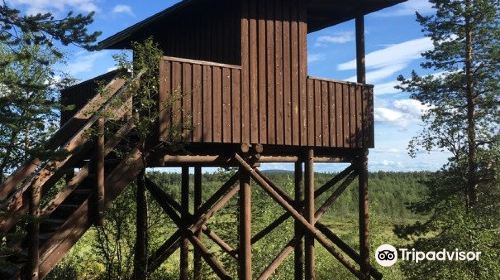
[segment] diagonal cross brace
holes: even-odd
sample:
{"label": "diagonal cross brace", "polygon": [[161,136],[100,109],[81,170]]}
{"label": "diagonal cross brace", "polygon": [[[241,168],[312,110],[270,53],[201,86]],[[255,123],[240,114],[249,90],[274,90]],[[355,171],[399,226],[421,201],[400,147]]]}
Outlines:
{"label": "diagonal cross brace", "polygon": [[[204,213],[200,211],[200,219],[187,228],[184,225],[186,224],[177,213],[174,206],[171,205],[167,202],[172,199],[162,190],[151,181],[148,180],[146,186],[152,194],[154,199],[159,203],[162,208],[166,213],[179,228],[183,229],[181,235],[187,235],[187,237],[196,248],[200,251],[202,256],[209,265],[221,279],[232,279],[225,270],[222,265],[209,251],[202,243],[196,235],[196,232],[204,228],[208,230],[205,225],[206,221],[211,217],[219,210],[224,207],[231,198],[239,191],[239,185],[234,186],[226,193],[213,203],[212,207],[205,206],[204,209],[209,208]],[[178,244],[180,241],[180,236],[177,242]],[[211,237],[208,233],[207,236]],[[225,189],[223,186],[221,189]],[[174,203],[175,206],[178,203]],[[179,247],[179,243],[178,245],[175,247]]]}
{"label": "diagonal cross brace", "polygon": [[309,223],[294,207],[288,203],[286,199],[281,196],[265,181],[239,154],[235,154],[235,158],[240,164],[250,175],[271,197],[274,200],[279,204],[292,215],[295,220],[299,222],[303,226],[305,231],[310,234],[328,251],[351,272],[358,277],[362,276],[359,270],[352,264],[339,252],[337,250],[328,238],[316,229],[314,225]]}

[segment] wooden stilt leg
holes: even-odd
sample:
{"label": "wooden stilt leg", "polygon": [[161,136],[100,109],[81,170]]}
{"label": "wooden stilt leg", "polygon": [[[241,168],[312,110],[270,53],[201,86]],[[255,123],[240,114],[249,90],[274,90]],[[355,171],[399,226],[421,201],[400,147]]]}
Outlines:
{"label": "wooden stilt leg", "polygon": [[97,153],[96,172],[96,209],[96,219],[95,221],[96,225],[101,226],[103,225],[104,216],[105,192],[105,166],[104,162],[105,158],[104,154],[105,144],[104,134],[105,130],[105,122],[103,118],[99,118],[98,123],[97,149]]}
{"label": "wooden stilt leg", "polygon": [[[294,277],[295,280],[303,280],[304,270],[304,248],[303,235],[303,231],[302,227],[299,222],[295,221],[294,224],[295,248],[294,252],[295,252],[294,262],[295,266]],[[303,188],[304,184],[303,177],[302,162],[295,162],[295,201],[297,206],[302,202],[303,198]]]}
{"label": "wooden stilt leg", "polygon": [[[197,211],[201,205],[202,201],[202,168],[198,165],[194,170],[194,211]],[[201,271],[202,267],[201,256],[199,249],[195,248],[194,253],[194,280],[201,280],[202,278]],[[201,230],[199,230],[196,235],[201,240]]]}
{"label": "wooden stilt leg", "polygon": [[[314,156],[314,151],[311,149],[309,149],[307,155],[305,163],[305,189],[304,193],[305,199],[304,198],[305,204],[304,215],[306,220],[311,224],[315,224],[315,219],[314,212],[315,214],[314,195],[315,188],[314,185],[314,164],[313,160]],[[315,262],[314,241],[314,237],[310,233],[306,233],[305,238],[305,279],[315,280]]]}
{"label": "wooden stilt leg", "polygon": [[[189,167],[182,167],[181,190],[181,206],[183,211],[182,216],[183,220],[183,224],[181,226],[185,227],[185,222],[188,217],[184,216],[189,212]],[[180,252],[180,275],[179,280],[189,280],[188,261],[188,250],[189,242],[187,237],[184,235],[181,241]]]}
{"label": "wooden stilt leg", "polygon": [[240,216],[239,231],[240,245],[239,260],[240,264],[239,271],[239,280],[252,280],[251,242],[251,197],[250,176],[247,171],[240,169],[240,190],[239,192],[240,196],[239,200]]}
{"label": "wooden stilt leg", "polygon": [[359,158],[358,166],[359,170],[359,232],[360,254],[361,257],[360,262],[362,278],[367,280],[370,279],[370,269],[369,246],[368,216],[368,176],[367,157],[368,156],[364,155]]}
{"label": "wooden stilt leg", "polygon": [[147,221],[147,205],[145,192],[144,169],[138,176],[137,180],[136,201],[136,239],[134,261],[134,280],[142,280],[147,279],[147,248],[148,244],[147,229],[148,228]]}
{"label": "wooden stilt leg", "polygon": [[27,279],[35,280],[39,280],[39,208],[41,196],[40,187],[35,188],[31,187],[30,193],[29,212],[32,220],[30,221],[29,226],[28,232],[29,238],[29,256],[30,260],[29,264],[29,268],[26,272]]}

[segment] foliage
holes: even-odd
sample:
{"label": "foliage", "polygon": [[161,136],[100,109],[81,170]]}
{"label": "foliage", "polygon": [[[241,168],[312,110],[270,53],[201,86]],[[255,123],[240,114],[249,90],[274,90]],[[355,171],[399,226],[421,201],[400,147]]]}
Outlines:
{"label": "foliage", "polygon": [[[3,0],[0,6],[0,41],[8,47],[12,52],[14,61],[31,56],[30,52],[24,52],[19,46],[25,45],[32,46],[39,46],[49,51],[58,58],[64,57],[54,42],[59,42],[66,46],[72,44],[91,50],[95,47],[93,44],[101,33],[99,32],[89,33],[87,28],[93,21],[94,12],[87,15],[68,13],[65,18],[58,19],[51,13],[38,14],[34,15],[24,15],[19,10],[9,7],[5,0]],[[39,62],[44,62],[43,58],[37,58],[35,55],[33,58]]]}
{"label": "foliage", "polygon": [[90,50],[99,33],[97,32],[90,34],[86,28],[92,21],[93,14],[73,16],[70,12],[65,18],[57,19],[50,13],[31,15],[24,15],[19,11],[8,6],[4,0],[0,6],[0,155],[0,181],[17,166],[28,158],[34,155],[38,156],[48,154],[39,145],[45,141],[47,136],[57,125],[57,111],[61,109],[58,103],[58,90],[66,86],[72,81],[63,74],[55,71],[55,65],[63,60],[63,56],[55,42],[59,42],[63,45],[75,44]]}
{"label": "foliage", "polygon": [[435,149],[446,150],[452,154],[449,165],[464,175],[465,184],[461,184],[464,188],[471,205],[477,200],[475,190],[477,184],[490,179],[496,167],[494,153],[498,150],[499,140],[499,126],[500,114],[498,110],[499,96],[500,30],[498,26],[498,0],[431,0],[436,9],[436,15],[425,17],[417,14],[417,20],[422,26],[424,33],[431,38],[435,48],[422,54],[426,61],[421,66],[425,69],[430,69],[438,73],[426,76],[420,76],[414,71],[408,80],[400,75],[399,79],[402,83],[401,89],[411,94],[411,98],[419,101],[428,107],[422,118],[425,125],[421,134],[410,142],[410,151],[413,156],[418,149],[430,150]]}
{"label": "foliage", "polygon": [[395,231],[400,237],[415,241],[413,245],[417,250],[425,251],[445,249],[482,252],[482,258],[475,262],[449,262],[445,265],[440,262],[405,263],[403,270],[409,279],[490,279],[500,275],[498,234],[500,227],[497,217],[500,212],[499,149],[499,88],[500,38],[498,0],[431,0],[436,10],[436,15],[425,17],[417,14],[417,20],[421,25],[425,34],[431,38],[434,44],[434,49],[424,53],[423,68],[434,70],[437,74],[422,77],[413,72],[410,79],[398,78],[403,83],[400,88],[410,93],[412,98],[429,107],[422,117],[425,126],[421,134],[410,142],[410,153],[414,155],[418,149],[432,150],[436,148],[450,152],[452,156],[442,170],[423,182],[427,189],[427,194],[419,201],[408,206],[414,213],[430,216],[426,222],[396,226]]}

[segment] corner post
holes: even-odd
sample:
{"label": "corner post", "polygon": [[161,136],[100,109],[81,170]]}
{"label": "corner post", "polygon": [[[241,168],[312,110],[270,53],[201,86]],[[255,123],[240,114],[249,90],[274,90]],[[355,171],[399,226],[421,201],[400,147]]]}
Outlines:
{"label": "corner post", "polygon": [[[305,204],[304,215],[306,220],[310,223],[314,225],[315,223],[315,200],[314,193],[315,189],[314,178],[314,150],[310,148],[307,152],[307,156],[305,162],[305,190],[304,194],[305,198],[304,200]],[[314,237],[309,232],[305,236],[305,278],[313,280],[316,279],[315,274],[315,258],[314,241]]]}
{"label": "corner post", "polygon": [[148,270],[147,266],[148,236],[148,213],[146,196],[145,177],[145,169],[143,169],[137,177],[136,184],[136,237],[135,244],[134,265],[134,269],[133,280],[142,280],[147,279]]}
{"label": "corner post", "polygon": [[[369,239],[368,222],[368,151],[366,148],[359,157],[356,163],[359,173],[359,238],[361,262],[360,261],[361,271],[361,279],[370,279]],[[365,55],[365,41],[364,18],[363,14],[358,14],[355,21],[356,31],[357,82],[365,84],[366,82]]]}
{"label": "corner post", "polygon": [[251,197],[250,174],[241,167],[239,171],[240,177],[239,204],[240,217],[239,226],[239,246],[240,250],[238,255],[239,259],[239,280],[252,280],[252,264],[251,241]]}
{"label": "corner post", "polygon": [[182,210],[181,217],[183,222],[182,227],[183,236],[181,241],[180,248],[180,273],[179,280],[188,280],[189,276],[188,265],[189,241],[186,235],[185,228],[186,220],[188,219],[189,207],[189,166],[182,166],[181,185],[181,204]]}
{"label": "corner post", "polygon": [[356,37],[356,56],[357,82],[364,84],[366,83],[366,79],[365,56],[365,41],[364,16],[361,14],[356,17],[355,21]]}
{"label": "corner post", "polygon": [[[302,227],[299,222],[295,221],[294,224],[295,246],[295,251],[294,262],[295,266],[294,277],[295,280],[304,280],[304,250],[303,231]],[[303,189],[302,189],[304,182],[303,178],[302,161],[297,161],[295,164],[295,174],[294,178],[295,184],[295,202],[297,206],[300,206],[304,197]],[[303,212],[301,208],[300,212]]]}
{"label": "corner post", "polygon": [[28,279],[35,280],[39,280],[39,231],[40,227],[39,218],[39,210],[41,195],[41,191],[40,187],[33,188],[32,186],[29,193],[30,197],[29,204],[29,212],[31,220],[29,224],[28,232],[29,240],[29,245],[28,252],[30,260],[29,261],[29,267],[28,271],[26,271]]}
{"label": "corner post", "polygon": [[97,151],[96,159],[97,157],[96,170],[96,215],[95,224],[99,226],[103,226],[104,214],[105,192],[105,160],[104,156],[105,140],[104,136],[105,130],[105,121],[102,117],[98,119]]}
{"label": "corner post", "polygon": [[[194,169],[194,211],[196,212],[202,204],[202,167],[197,165]],[[193,280],[201,280],[202,278],[201,272],[202,268],[202,263],[200,250],[196,248],[194,250],[194,261],[193,268],[194,266],[194,271]],[[201,239],[201,230],[196,233],[197,237]]]}
{"label": "corner post", "polygon": [[357,166],[359,173],[359,239],[360,249],[361,263],[360,261],[362,279],[370,280],[370,268],[369,247],[368,212],[368,179],[367,154],[363,153],[358,159]]}

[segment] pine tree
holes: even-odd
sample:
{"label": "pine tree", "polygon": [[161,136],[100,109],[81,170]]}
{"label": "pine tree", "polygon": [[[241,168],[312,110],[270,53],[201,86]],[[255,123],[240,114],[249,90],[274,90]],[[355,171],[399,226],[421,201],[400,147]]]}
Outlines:
{"label": "pine tree", "polygon": [[63,19],[57,19],[50,13],[31,15],[24,15],[18,10],[10,7],[3,0],[0,6],[0,182],[17,166],[32,156],[40,156],[47,153],[40,149],[40,145],[57,125],[57,112],[61,109],[58,102],[58,90],[72,81],[62,73],[58,73],[55,69],[55,65],[64,59],[59,47],[71,44],[90,50],[95,47],[94,43],[100,32],[89,33],[86,27],[92,22],[93,13],[86,15],[68,13]]}
{"label": "pine tree", "polygon": [[418,150],[443,150],[451,153],[448,163],[427,181],[428,193],[424,200],[409,206],[413,211],[431,216],[427,222],[396,228],[396,233],[403,237],[421,236],[413,245],[425,251],[445,249],[452,250],[481,251],[483,258],[478,262],[425,262],[417,264],[405,263],[404,268],[409,279],[489,279],[499,275],[500,267],[497,262],[500,249],[496,239],[500,226],[496,217],[500,211],[499,164],[500,155],[499,128],[500,112],[499,82],[500,45],[499,12],[500,2],[496,0],[430,0],[437,12],[431,16],[416,15],[423,31],[433,42],[435,48],[422,54],[425,61],[421,66],[437,74],[420,76],[414,71],[409,79],[399,76],[400,88],[409,93],[412,98],[429,107],[422,117],[424,125],[423,132],[410,142],[410,154],[415,155]]}

